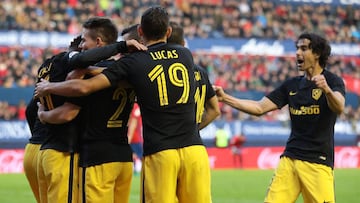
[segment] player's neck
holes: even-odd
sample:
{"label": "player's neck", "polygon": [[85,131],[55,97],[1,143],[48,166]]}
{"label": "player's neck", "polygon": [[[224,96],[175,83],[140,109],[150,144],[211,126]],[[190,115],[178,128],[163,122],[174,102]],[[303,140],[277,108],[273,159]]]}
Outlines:
{"label": "player's neck", "polygon": [[166,43],[166,39],[160,39],[158,40],[150,40],[145,42],[145,45],[148,47],[155,44],[162,42]]}
{"label": "player's neck", "polygon": [[306,74],[307,79],[311,80],[311,78],[317,75],[319,75],[323,72],[323,68],[318,64],[317,66],[310,68],[305,71],[305,76]]}

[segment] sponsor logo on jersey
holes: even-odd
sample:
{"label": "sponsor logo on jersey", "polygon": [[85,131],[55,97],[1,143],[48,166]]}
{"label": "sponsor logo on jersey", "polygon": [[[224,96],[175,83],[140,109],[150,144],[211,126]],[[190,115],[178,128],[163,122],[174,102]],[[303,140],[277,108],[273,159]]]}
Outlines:
{"label": "sponsor logo on jersey", "polygon": [[302,106],[298,109],[296,109],[292,107],[289,108],[291,114],[294,115],[316,115],[320,114],[320,106],[318,105],[313,105],[309,106]]}

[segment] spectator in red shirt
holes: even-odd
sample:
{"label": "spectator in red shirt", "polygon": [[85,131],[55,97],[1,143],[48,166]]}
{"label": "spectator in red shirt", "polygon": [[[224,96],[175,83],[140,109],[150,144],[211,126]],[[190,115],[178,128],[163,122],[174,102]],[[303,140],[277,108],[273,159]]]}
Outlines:
{"label": "spectator in red shirt", "polygon": [[243,156],[242,158],[243,153],[242,149],[244,144],[246,140],[245,136],[241,135],[242,134],[238,134],[236,135],[235,135],[231,138],[230,143],[231,150],[233,155],[233,159],[234,167],[236,167],[238,162],[240,168],[243,168]]}
{"label": "spectator in red shirt", "polygon": [[137,103],[135,103],[130,116],[128,123],[128,140],[132,149],[134,153],[134,166],[135,174],[137,174],[141,171],[141,167],[143,154],[143,150],[142,125],[142,120],[141,116],[140,109]]}
{"label": "spectator in red shirt", "polygon": [[26,118],[25,113],[27,104],[26,103],[24,100],[21,100],[19,103],[18,107],[17,108],[17,119],[21,120],[25,120]]}

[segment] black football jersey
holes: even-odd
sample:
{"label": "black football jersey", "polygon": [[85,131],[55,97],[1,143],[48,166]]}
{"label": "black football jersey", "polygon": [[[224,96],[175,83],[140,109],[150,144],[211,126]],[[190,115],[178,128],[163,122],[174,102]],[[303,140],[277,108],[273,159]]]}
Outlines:
{"label": "black football jersey", "polygon": [[[49,134],[43,143],[40,149],[54,149],[59,151],[68,152],[74,152],[78,151],[78,136],[81,131],[81,120],[78,115],[75,119],[67,123],[61,124],[47,124]],[[40,68],[38,72],[38,80],[43,79],[47,80],[51,82],[55,82],[64,81],[67,75],[72,69],[68,65],[68,52],[62,52],[46,60]],[[45,107],[49,110],[53,109],[67,102],[77,104],[77,98],[68,98],[56,95],[51,94],[44,97],[40,98],[40,100]]]}
{"label": "black football jersey", "polygon": [[195,93],[196,111],[196,121],[199,125],[201,123],[203,114],[204,113],[205,105],[206,101],[215,96],[215,92],[213,89],[208,77],[208,75],[205,69],[197,65],[195,67],[195,73],[196,89]]}
{"label": "black football jersey", "polygon": [[[127,134],[127,125],[130,113],[134,103],[135,97],[134,89],[130,86],[121,84],[119,85],[104,89],[93,93],[85,98],[82,107],[82,114],[85,118],[86,127],[85,131],[81,137],[80,154],[80,166],[85,167],[110,162],[132,162],[132,151],[128,143]],[[113,63],[113,59],[100,62],[94,65],[101,67],[105,67]]]}
{"label": "black football jersey", "polygon": [[[286,148],[283,155],[302,160],[327,165],[333,168],[334,162],[334,126],[338,115],[330,109],[327,103],[326,97],[321,89],[317,88],[313,81],[307,80],[305,76],[299,76],[288,80],[268,95],[267,97],[272,101],[280,108],[288,104],[291,121],[291,133],[287,141]],[[325,69],[322,73],[325,77],[328,84],[333,91],[338,91],[345,96],[345,88],[343,80],[339,77],[326,70]]]}
{"label": "black football jersey", "polygon": [[143,122],[144,155],[148,155],[162,150],[179,148],[194,145],[200,145],[202,142],[198,132],[195,117],[195,101],[194,97],[196,89],[193,58],[190,51],[186,48],[179,45],[159,43],[148,47],[147,51],[138,52],[125,56],[103,71],[103,73],[113,85],[117,85],[118,81],[125,79],[134,87],[139,105],[141,110]]}
{"label": "black football jersey", "polygon": [[48,135],[48,129],[45,124],[42,124],[38,118],[37,115],[37,111],[38,109],[37,104],[38,100],[36,99],[31,99],[27,106],[26,111],[26,119],[30,129],[31,135],[29,142],[33,144],[42,144]]}

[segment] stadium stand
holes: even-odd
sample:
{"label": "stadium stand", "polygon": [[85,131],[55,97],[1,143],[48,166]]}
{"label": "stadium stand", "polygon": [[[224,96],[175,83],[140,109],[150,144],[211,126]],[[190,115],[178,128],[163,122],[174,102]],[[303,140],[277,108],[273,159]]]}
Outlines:
{"label": "stadium stand", "polygon": [[186,37],[219,37],[248,38],[252,37],[282,39],[294,39],[302,30],[314,30],[319,33],[325,34],[331,42],[359,42],[360,36],[359,24],[360,16],[360,11],[356,5],[319,4],[311,5],[307,2],[302,4],[287,4],[282,1],[277,1],[217,0],[208,1],[194,0],[187,1],[183,0],[172,1],[164,0],[146,0],[142,1],[120,0],[71,0],[67,1],[55,0],[27,0],[23,1],[5,1],[0,6],[0,30],[17,30],[63,32],[75,34],[81,30],[81,22],[91,16],[111,16],[120,30],[127,26],[138,22],[140,12],[149,5],[160,4],[167,7],[174,20],[184,26]]}

